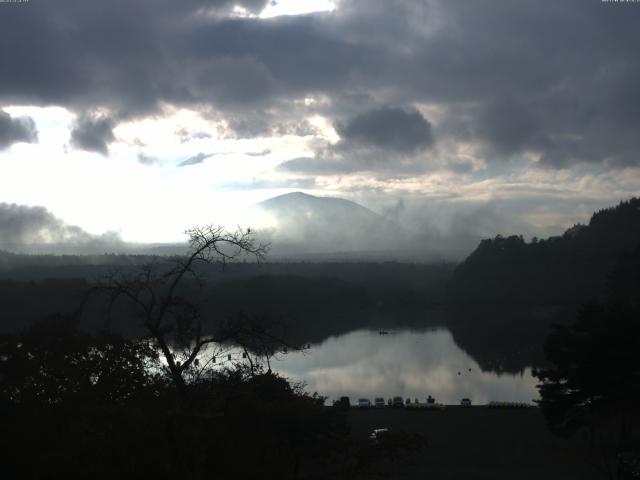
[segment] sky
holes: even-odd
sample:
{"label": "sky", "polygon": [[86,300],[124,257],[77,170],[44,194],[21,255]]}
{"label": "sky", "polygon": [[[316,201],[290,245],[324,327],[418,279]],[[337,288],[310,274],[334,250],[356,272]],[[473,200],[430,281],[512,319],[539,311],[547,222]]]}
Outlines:
{"label": "sky", "polygon": [[184,229],[202,224],[236,224],[250,205],[292,191],[350,199],[412,228],[437,231],[444,236],[514,234],[548,236],[589,218],[592,212],[640,193],[640,3],[581,0],[554,2],[507,0],[108,0],[34,0],[0,4],[0,245],[57,242],[170,242],[183,240]]}

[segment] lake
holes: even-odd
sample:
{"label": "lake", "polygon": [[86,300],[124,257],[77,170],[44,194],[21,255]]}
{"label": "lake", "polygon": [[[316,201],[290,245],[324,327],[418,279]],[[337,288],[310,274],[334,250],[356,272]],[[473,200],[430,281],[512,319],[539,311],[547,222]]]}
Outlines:
{"label": "lake", "polygon": [[341,396],[350,396],[352,404],[359,398],[367,398],[400,396],[425,401],[428,394],[444,404],[456,404],[464,397],[471,398],[474,404],[482,404],[491,401],[507,401],[530,402],[538,397],[536,385],[539,381],[532,376],[530,368],[525,368],[521,374],[500,374],[482,371],[475,360],[456,345],[450,332],[445,328],[432,328],[424,330],[404,329],[389,330],[389,334],[381,336],[377,330],[363,329],[328,338],[313,346],[305,353],[289,353],[272,362],[272,368],[293,381],[306,382],[306,391],[326,396],[329,402]]}

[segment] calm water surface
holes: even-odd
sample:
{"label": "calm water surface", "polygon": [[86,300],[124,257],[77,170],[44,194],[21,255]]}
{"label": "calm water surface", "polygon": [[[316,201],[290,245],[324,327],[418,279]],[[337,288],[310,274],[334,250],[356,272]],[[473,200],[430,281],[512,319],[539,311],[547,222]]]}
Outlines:
{"label": "calm water surface", "polygon": [[291,380],[306,382],[306,391],[328,396],[328,402],[341,396],[349,396],[353,404],[358,398],[391,397],[397,395],[418,399],[424,402],[428,394],[434,396],[437,401],[449,404],[459,403],[461,398],[468,397],[478,405],[492,400],[529,402],[539,397],[535,386],[538,381],[531,374],[531,369],[525,369],[521,375],[501,374],[482,372],[475,361],[455,344],[450,332],[445,327],[421,331],[411,330],[393,330],[387,335],[380,335],[377,330],[359,330],[335,337],[328,338],[305,353],[291,353],[272,363],[273,368]]}

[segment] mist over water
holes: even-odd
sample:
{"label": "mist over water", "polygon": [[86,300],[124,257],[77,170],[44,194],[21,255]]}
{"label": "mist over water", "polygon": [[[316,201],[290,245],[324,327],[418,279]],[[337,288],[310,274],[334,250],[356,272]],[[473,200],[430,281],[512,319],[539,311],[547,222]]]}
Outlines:
{"label": "mist over water", "polygon": [[349,396],[353,404],[359,398],[367,398],[400,396],[413,399],[417,398],[423,403],[429,394],[444,404],[457,404],[463,396],[471,398],[474,404],[482,404],[491,401],[507,401],[530,402],[538,397],[536,386],[537,380],[531,376],[531,368],[527,368],[520,374],[498,374],[491,372],[482,372],[476,361],[456,345],[450,332],[443,327],[419,331],[406,329],[391,330],[388,335],[380,335],[377,330],[362,329],[338,336],[330,337],[303,353],[291,353],[272,363],[273,368],[291,380],[305,382],[307,392],[328,396],[328,402],[342,396]]}

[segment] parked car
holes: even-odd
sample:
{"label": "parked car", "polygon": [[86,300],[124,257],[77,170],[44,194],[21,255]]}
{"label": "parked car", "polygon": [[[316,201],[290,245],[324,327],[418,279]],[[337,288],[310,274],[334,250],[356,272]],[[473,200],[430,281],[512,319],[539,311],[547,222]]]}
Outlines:
{"label": "parked car", "polygon": [[370,441],[374,444],[378,444],[381,440],[383,436],[389,433],[389,429],[387,428],[378,428],[373,430],[369,436]]}
{"label": "parked car", "polygon": [[374,399],[374,404],[376,408],[381,408],[385,407],[386,403],[384,398],[378,397]]}
{"label": "parked car", "polygon": [[404,407],[404,402],[403,397],[399,396],[394,396],[393,399],[392,403],[393,407]]}
{"label": "parked car", "polygon": [[472,404],[471,399],[467,398],[462,398],[460,404],[461,407],[463,407],[467,408],[472,406]]}
{"label": "parked car", "polygon": [[369,399],[359,398],[357,404],[359,408],[369,408],[371,407],[371,403]]}

